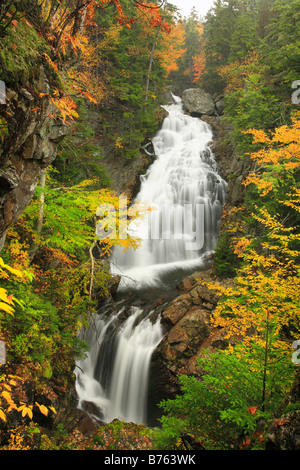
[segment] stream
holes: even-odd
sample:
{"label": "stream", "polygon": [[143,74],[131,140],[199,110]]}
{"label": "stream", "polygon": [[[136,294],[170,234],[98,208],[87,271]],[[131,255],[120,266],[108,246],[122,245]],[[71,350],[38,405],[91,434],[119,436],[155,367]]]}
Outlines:
{"label": "stream", "polygon": [[161,314],[164,304],[154,306],[157,299],[165,298],[167,302],[176,296],[176,284],[192,272],[209,269],[211,263],[210,259],[216,247],[221,216],[226,194],[226,183],[218,174],[216,162],[210,148],[213,136],[210,126],[199,118],[184,114],[180,97],[174,97],[174,104],[164,107],[167,113],[161,128],[152,140],[156,158],[145,175],[141,176],[141,188],[134,201],[152,208],[142,219],[132,220],[128,228],[129,233],[141,240],[140,248],[124,250],[120,247],[115,248],[111,260],[111,274],[121,278],[113,308],[110,302],[103,305],[97,315],[92,316],[90,322],[91,326],[81,332],[81,338],[89,344],[88,356],[76,364],[76,385],[79,408],[84,408],[86,403],[92,403],[97,412],[89,414],[94,418],[108,423],[115,419],[140,424],[151,424],[149,388],[149,375],[153,353],[166,333],[161,320]]}

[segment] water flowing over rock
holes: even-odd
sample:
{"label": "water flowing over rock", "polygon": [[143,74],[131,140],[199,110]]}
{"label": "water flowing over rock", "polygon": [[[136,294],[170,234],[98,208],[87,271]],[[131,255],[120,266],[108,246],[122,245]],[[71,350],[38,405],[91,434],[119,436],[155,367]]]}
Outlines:
{"label": "water flowing over rock", "polygon": [[141,188],[135,200],[154,209],[138,223],[130,222],[128,232],[141,239],[141,246],[135,251],[130,248],[124,253],[123,249],[116,248],[111,261],[111,272],[121,279],[116,298],[118,302],[113,307],[110,301],[99,313],[91,318],[91,327],[82,333],[82,337],[91,346],[86,359],[78,363],[76,369],[79,406],[99,421],[110,422],[115,419],[138,423],[155,423],[156,413],[155,406],[165,396],[172,392],[172,368],[165,367],[168,362],[197,354],[198,349],[207,338],[212,330],[209,323],[210,314],[217,301],[215,295],[203,286],[201,292],[192,286],[193,280],[188,278],[179,288],[186,292],[181,294],[176,287],[181,280],[192,272],[208,270],[216,246],[223,205],[225,201],[226,183],[218,174],[214,157],[210,149],[212,134],[210,126],[201,120],[184,114],[181,99],[174,97],[175,103],[165,107],[167,114],[161,129],[152,141],[155,152],[155,160],[141,180]]}
{"label": "water flowing over rock", "polygon": [[120,287],[125,289],[170,286],[191,272],[208,267],[209,254],[216,248],[219,227],[223,206],[225,202],[226,184],[217,172],[216,164],[210,148],[212,133],[210,126],[201,120],[184,114],[181,101],[177,100],[176,104],[164,107],[168,112],[161,129],[153,139],[156,159],[141,180],[141,188],[135,200],[146,207],[151,207],[152,211],[140,221],[130,223],[129,232],[134,236],[142,240],[140,248],[136,250],[130,248],[124,253],[123,248],[116,248],[112,261],[112,273],[122,277]]}
{"label": "water flowing over rock", "polygon": [[[131,305],[127,308],[124,304],[115,310],[115,314],[111,315],[111,304],[109,303],[102,311],[91,319],[92,328],[88,329],[83,338],[90,344],[90,349],[86,359],[77,363],[77,391],[80,399],[79,406],[86,410],[94,418],[99,421],[110,422],[115,419],[142,424],[147,422],[147,402],[149,370],[152,353],[163,337],[163,330],[160,317],[155,320],[151,319],[151,311],[147,313],[140,307]],[[95,411],[90,411],[92,402]]]}

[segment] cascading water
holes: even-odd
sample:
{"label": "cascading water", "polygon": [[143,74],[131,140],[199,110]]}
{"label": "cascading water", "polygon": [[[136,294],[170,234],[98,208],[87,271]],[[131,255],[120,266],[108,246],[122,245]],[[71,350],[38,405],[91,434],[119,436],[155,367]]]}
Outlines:
{"label": "cascading water", "polygon": [[[91,326],[82,337],[91,345],[86,359],[78,362],[76,372],[77,376],[76,387],[79,398],[79,408],[86,402],[91,402],[102,411],[101,419],[106,422],[111,422],[116,418],[141,424],[147,422],[147,406],[148,374],[152,353],[163,337],[163,333],[159,317],[154,324],[149,319],[151,312],[145,317],[142,309],[132,306],[130,316],[122,323],[118,320],[124,311],[121,307],[117,314],[109,315],[105,308],[102,314],[94,316],[91,322]],[[95,413],[94,417],[99,419],[99,413]]]}
{"label": "cascading water", "polygon": [[[142,240],[138,250],[128,249],[124,254],[123,249],[115,249],[111,264],[111,273],[121,275],[119,291],[137,290],[141,293],[143,289],[169,287],[190,272],[207,268],[207,255],[215,250],[222,209],[225,201],[226,183],[218,174],[215,161],[209,147],[212,137],[210,126],[201,120],[184,114],[180,99],[174,97],[176,104],[164,107],[168,113],[161,128],[152,141],[156,158],[145,176],[141,177],[141,190],[135,199],[146,206],[150,206],[154,209],[139,222],[131,222],[128,232]],[[79,401],[79,407],[91,402],[101,411],[101,420],[109,422],[116,418],[137,423],[147,423],[147,398],[149,369],[153,352],[164,336],[159,315],[154,322],[151,318],[151,312],[146,313],[142,307],[131,305],[129,315],[121,321],[125,307],[119,306],[113,314],[104,307],[100,313],[91,319],[91,327],[81,335],[90,347],[86,360],[78,361],[76,370],[77,378],[76,384]]]}
{"label": "cascading water", "polygon": [[148,287],[161,287],[165,284],[169,285],[173,276],[175,280],[184,273],[203,268],[207,263],[207,255],[215,249],[222,209],[225,201],[226,183],[217,173],[216,164],[209,145],[212,139],[212,132],[210,126],[202,120],[183,114],[181,101],[177,100],[176,104],[164,107],[168,113],[163,123],[162,128],[152,140],[156,158],[145,176],[141,177],[141,188],[136,200],[140,203],[153,209],[141,221],[131,222],[128,229],[131,235],[141,239],[141,246],[136,250],[130,248],[124,253],[123,248],[116,248],[112,261],[112,273],[121,275],[122,279],[120,289],[138,289]]}

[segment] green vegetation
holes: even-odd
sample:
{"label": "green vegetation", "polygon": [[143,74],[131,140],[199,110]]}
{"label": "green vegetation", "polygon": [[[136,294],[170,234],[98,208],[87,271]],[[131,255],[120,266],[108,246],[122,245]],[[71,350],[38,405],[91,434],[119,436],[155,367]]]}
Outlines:
{"label": "green vegetation", "polygon": [[36,77],[38,67],[43,61],[42,56],[44,53],[49,54],[49,48],[45,40],[38,35],[37,31],[25,23],[21,22],[14,27],[7,29],[6,35],[3,39],[2,48],[1,46],[0,53],[1,79],[8,84],[12,84],[17,83],[20,78],[30,80]]}
{"label": "green vegetation", "polygon": [[198,363],[201,378],[183,376],[179,376],[179,382],[182,393],[173,400],[163,401],[160,405],[165,413],[161,420],[161,428],[154,433],[154,449],[186,449],[185,437],[190,435],[207,450],[236,450],[246,448],[263,449],[264,443],[264,433],[270,420],[274,415],[284,395],[292,385],[293,365],[288,357],[278,359],[278,351],[269,342],[269,362],[265,364],[265,349],[252,342],[248,345],[237,345],[229,355],[219,352],[213,354],[208,352]]}

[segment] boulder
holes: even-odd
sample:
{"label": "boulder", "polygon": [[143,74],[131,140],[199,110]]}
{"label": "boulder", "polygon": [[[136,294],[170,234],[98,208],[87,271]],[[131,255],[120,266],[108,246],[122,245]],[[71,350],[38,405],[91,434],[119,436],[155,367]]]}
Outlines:
{"label": "boulder", "polygon": [[182,99],[183,108],[192,116],[200,117],[204,115],[211,116],[216,114],[216,110],[214,101],[211,95],[210,95],[203,90],[198,88],[196,89],[188,89],[183,92]]}

